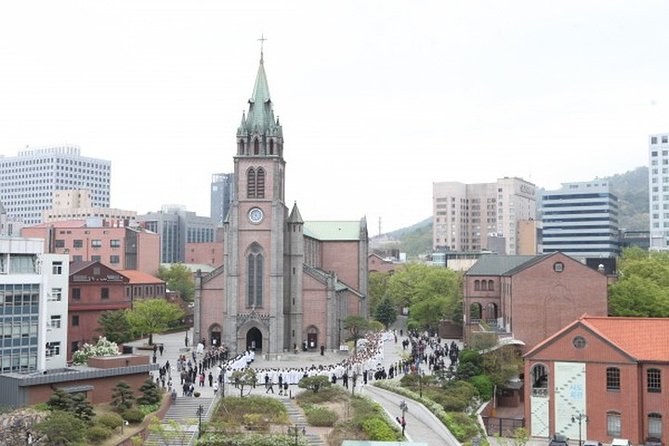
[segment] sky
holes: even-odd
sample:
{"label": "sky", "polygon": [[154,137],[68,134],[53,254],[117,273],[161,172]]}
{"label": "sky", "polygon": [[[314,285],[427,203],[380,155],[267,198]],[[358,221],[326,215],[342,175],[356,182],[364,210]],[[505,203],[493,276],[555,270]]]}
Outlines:
{"label": "sky", "polygon": [[251,93],[259,63],[261,34],[265,36],[264,61],[272,100],[284,130],[287,205],[297,202],[304,220],[356,220],[366,215],[370,235],[386,232],[421,221],[432,214],[432,182],[493,182],[500,177],[517,176],[549,189],[571,181],[586,181],[647,165],[647,135],[669,131],[669,2],[648,0],[409,1],[273,1],[25,0],[0,3],[0,155],[14,156],[25,147],[71,144],[81,146],[82,155],[112,160],[111,206],[141,212],[156,211],[164,204],[182,204],[201,215],[209,215],[211,174],[232,171],[237,129]]}

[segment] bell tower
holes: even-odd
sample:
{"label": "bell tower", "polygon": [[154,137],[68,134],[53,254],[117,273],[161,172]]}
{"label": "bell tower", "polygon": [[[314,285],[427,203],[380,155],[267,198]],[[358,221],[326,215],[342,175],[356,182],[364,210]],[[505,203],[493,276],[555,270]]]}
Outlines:
{"label": "bell tower", "polygon": [[263,49],[252,94],[248,102],[248,110],[244,112],[236,135],[237,149],[234,158],[234,197],[225,226],[225,287],[224,330],[226,343],[238,352],[254,347],[257,353],[271,358],[284,351],[284,239],[288,211],[285,205],[285,189],[282,126],[274,114],[264,67]]}

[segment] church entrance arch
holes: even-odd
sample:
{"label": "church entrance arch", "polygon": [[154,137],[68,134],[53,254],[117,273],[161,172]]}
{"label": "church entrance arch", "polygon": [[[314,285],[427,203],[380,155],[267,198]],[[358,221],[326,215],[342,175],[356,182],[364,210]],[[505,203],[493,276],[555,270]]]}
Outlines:
{"label": "church entrance arch", "polygon": [[215,347],[219,347],[221,344],[221,326],[218,324],[212,324],[209,329],[210,346],[211,345]]}
{"label": "church entrance arch", "polygon": [[257,327],[253,327],[248,330],[246,337],[246,344],[247,348],[257,353],[262,351],[263,345],[262,333]]}
{"label": "church entrance arch", "polygon": [[318,348],[318,340],[319,332],[318,328],[312,325],[307,328],[307,348],[310,349],[314,349]]}

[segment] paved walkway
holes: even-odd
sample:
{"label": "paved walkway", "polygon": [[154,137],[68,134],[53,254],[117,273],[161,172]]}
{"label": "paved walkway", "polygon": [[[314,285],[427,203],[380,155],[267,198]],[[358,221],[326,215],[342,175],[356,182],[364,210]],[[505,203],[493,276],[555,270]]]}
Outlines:
{"label": "paved walkway", "polygon": [[[360,379],[355,391],[376,401],[384,408],[392,420],[401,415],[399,404],[400,400],[405,399],[409,408],[405,416],[407,423],[406,434],[409,441],[425,442],[430,446],[456,446],[460,444],[438,419],[420,404],[387,391],[369,385],[365,386]],[[171,365],[173,381],[177,386],[178,397],[175,405],[169,411],[167,417],[185,425],[190,425],[193,419],[197,419],[196,410],[201,403],[204,407],[205,415],[202,421],[208,421],[216,401],[212,386],[196,387],[201,393],[201,398],[185,397],[181,396],[179,376],[176,371],[177,358],[183,354],[190,355],[191,349],[185,347],[184,339],[187,332],[179,332],[165,335],[154,335],[154,342],[164,345],[163,356],[157,355],[157,363],[162,366],[168,359]],[[276,360],[267,360],[257,354],[253,368],[306,367],[337,363],[347,356],[336,352],[327,352],[322,356],[317,352],[300,352],[296,353],[286,353]],[[390,365],[401,360],[402,349],[401,342],[403,338],[398,336],[398,342],[389,341],[385,343],[383,364],[387,370]],[[293,424],[304,425],[311,445],[325,444],[318,436],[309,432],[309,428],[294,409],[289,410]],[[282,400],[286,406],[295,406],[288,396],[278,396],[278,387],[274,387],[276,392],[273,396]],[[248,390],[250,394],[265,395],[265,387],[260,385],[253,389]],[[237,391],[232,385],[226,385],[224,391],[226,395],[232,395]],[[304,390],[291,385],[290,390],[291,395],[295,395]],[[152,350],[135,350],[135,353],[153,356]],[[147,340],[139,340],[128,344],[136,347],[145,344]],[[189,426],[189,430],[196,429],[196,426]],[[192,339],[191,330],[188,339]],[[155,376],[158,372],[152,372]]]}

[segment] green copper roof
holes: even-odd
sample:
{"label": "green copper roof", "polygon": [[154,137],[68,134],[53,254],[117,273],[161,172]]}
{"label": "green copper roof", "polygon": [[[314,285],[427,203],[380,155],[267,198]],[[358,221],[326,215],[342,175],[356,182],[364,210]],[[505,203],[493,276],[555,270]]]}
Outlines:
{"label": "green copper roof", "polygon": [[506,255],[496,255],[492,254],[482,256],[465,274],[469,276],[478,275],[490,275],[497,276],[506,274],[509,271],[536,258],[536,256]]}
{"label": "green copper roof", "polygon": [[278,119],[275,119],[266,75],[264,67],[263,57],[261,52],[261,58],[251,98],[249,100],[249,109],[247,114],[243,114],[242,121],[238,131],[239,135],[250,134],[282,136],[282,131]]}
{"label": "green copper roof", "polygon": [[306,236],[320,240],[336,241],[355,240],[359,240],[360,238],[361,225],[360,221],[305,221],[303,231]]}

